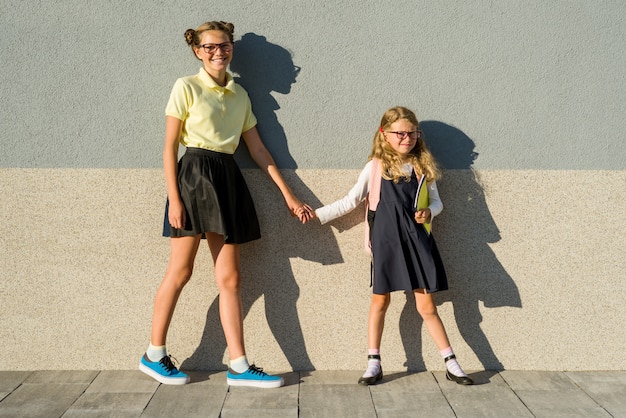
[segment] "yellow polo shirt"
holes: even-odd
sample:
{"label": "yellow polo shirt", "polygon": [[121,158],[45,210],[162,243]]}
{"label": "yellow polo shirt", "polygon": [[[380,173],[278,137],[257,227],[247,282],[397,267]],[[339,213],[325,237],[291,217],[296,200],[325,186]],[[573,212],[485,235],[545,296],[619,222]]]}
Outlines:
{"label": "yellow polo shirt", "polygon": [[249,130],[256,125],[257,121],[252,111],[248,95],[244,88],[235,83],[231,75],[227,73],[227,83],[225,87],[219,86],[202,67],[197,75],[179,78],[174,85],[166,109],[166,115],[180,119],[183,123],[180,141],[184,146],[201,148],[224,153],[233,154],[238,146],[242,132]]}

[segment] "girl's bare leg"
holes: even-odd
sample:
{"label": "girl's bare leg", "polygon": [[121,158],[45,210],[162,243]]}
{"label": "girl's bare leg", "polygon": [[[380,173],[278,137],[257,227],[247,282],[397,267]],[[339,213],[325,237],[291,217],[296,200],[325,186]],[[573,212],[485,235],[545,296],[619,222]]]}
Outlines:
{"label": "girl's bare leg", "polygon": [[241,293],[240,258],[240,245],[224,243],[224,236],[213,233],[207,233],[206,237],[214,261],[215,277],[219,292],[219,306],[220,318],[229,352],[229,356],[231,360],[245,355],[243,328],[243,311]]}
{"label": "girl's bare leg", "polygon": [[425,293],[425,289],[418,289],[414,291],[416,304],[416,309],[422,318],[427,329],[430,335],[433,339],[439,350],[442,350],[451,346],[443,324],[438,314],[436,305],[432,294]]}
{"label": "girl's bare leg", "polygon": [[383,378],[380,355],[380,347],[384,326],[385,314],[390,302],[390,293],[385,294],[373,294],[371,301],[370,310],[368,318],[368,365],[363,375],[357,382],[362,385],[370,385],[376,383]]}
{"label": "girl's bare leg", "polygon": [[170,257],[167,269],[164,277],[158,289],[155,297],[152,323],[151,344],[158,346],[162,346],[166,344],[167,333],[174,311],[176,304],[182,290],[191,277],[193,270],[194,261],[200,241],[200,235],[192,237],[179,237],[170,239]]}
{"label": "girl's bare leg", "polygon": [[385,294],[373,294],[372,296],[368,320],[368,348],[371,349],[381,349],[380,348],[384,326],[385,314],[390,302],[390,293]]}
{"label": "girl's bare leg", "polygon": [[416,302],[416,307],[419,313],[422,317],[428,331],[438,348],[442,357],[446,360],[446,367],[448,372],[446,376],[449,380],[453,380],[457,383],[464,385],[470,385],[474,384],[472,379],[467,376],[458,363],[450,345],[448,337],[443,324],[438,314],[436,305],[432,294],[425,293],[424,289],[414,290]]}

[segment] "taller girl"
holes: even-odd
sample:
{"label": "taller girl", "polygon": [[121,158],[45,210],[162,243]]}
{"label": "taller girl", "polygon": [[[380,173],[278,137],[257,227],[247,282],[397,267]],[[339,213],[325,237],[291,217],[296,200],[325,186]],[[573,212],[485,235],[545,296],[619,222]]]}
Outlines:
{"label": "taller girl", "polygon": [[[233,157],[242,136],[253,159],[279,189],[292,216],[299,216],[303,221],[312,216],[312,209],[296,198],[288,187],[263,143],[256,128],[256,121],[247,92],[233,80],[227,69],[232,59],[234,25],[226,22],[212,21],[185,32],[185,38],[196,58],[204,64],[198,74],[178,79],[174,85],[166,109],[165,143],[163,156],[168,198],[163,235],[170,236],[170,259],[165,275],[155,297],[150,345],[140,362],[139,369],[165,384],[186,384],[190,377],[176,368],[172,363],[165,346],[167,332],[179,295],[192,274],[194,260],[202,238],[206,238],[213,259],[216,282],[219,290],[220,319],[227,343],[230,361],[227,377],[228,385],[267,387],[280,387],[283,383],[282,377],[269,375],[248,362],[244,345],[240,266],[240,244],[260,238],[260,228],[252,199],[243,177]],[[186,152],[178,162],[179,143],[186,147]]]}
{"label": "taller girl", "polygon": [[371,154],[355,185],[344,198],[316,210],[315,214],[323,224],[343,215],[357,207],[364,199],[368,199],[368,217],[369,234],[366,238],[372,255],[372,272],[373,292],[368,321],[368,367],[357,383],[367,385],[373,384],[382,379],[380,348],[386,312],[390,302],[390,291],[411,291],[415,293],[416,307],[446,364],[448,379],[464,385],[473,384],[472,380],[465,374],[457,362],[435,304],[432,293],[449,289],[442,261],[430,231],[431,222],[443,209],[436,184],[440,174],[434,159],[423,141],[416,115],[405,107],[394,107],[385,112],[375,135]]}

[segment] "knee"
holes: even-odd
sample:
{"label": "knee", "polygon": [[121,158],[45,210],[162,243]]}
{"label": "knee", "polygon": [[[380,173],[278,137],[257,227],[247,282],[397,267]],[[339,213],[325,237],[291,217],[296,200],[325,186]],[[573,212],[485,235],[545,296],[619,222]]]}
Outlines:
{"label": "knee", "polygon": [[425,303],[423,304],[419,304],[416,306],[419,314],[424,320],[438,316],[437,308],[435,304],[433,303]]}
{"label": "knee", "polygon": [[241,284],[240,275],[238,271],[230,271],[232,272],[223,273],[216,276],[216,282],[220,293],[226,292],[233,293],[238,293],[241,289]]}
{"label": "knee", "polygon": [[371,310],[380,312],[381,313],[385,313],[388,308],[390,304],[390,299],[389,295],[379,295],[375,294],[372,298],[371,305]]}
{"label": "knee", "polygon": [[167,271],[165,280],[178,289],[181,289],[187,284],[191,277],[193,272],[193,266],[185,266],[181,267],[170,267]]}

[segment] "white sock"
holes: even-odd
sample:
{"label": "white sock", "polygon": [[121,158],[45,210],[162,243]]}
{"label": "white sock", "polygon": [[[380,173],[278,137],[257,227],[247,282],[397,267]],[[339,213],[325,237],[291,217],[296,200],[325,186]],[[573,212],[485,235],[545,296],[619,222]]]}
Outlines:
{"label": "white sock", "polygon": [[381,365],[381,361],[378,359],[368,359],[368,366],[363,376],[364,377],[366,378],[376,376],[380,371]]}
{"label": "white sock", "polygon": [[243,356],[230,360],[230,368],[237,373],[242,373],[248,370],[249,366],[249,364],[246,356],[244,354]]}
{"label": "white sock", "polygon": [[[452,374],[456,376],[463,377],[467,376],[460,366],[455,357],[446,362],[446,367],[448,371]],[[453,348],[449,347],[440,351],[441,356],[445,359],[447,357],[454,354],[452,349]]]}
{"label": "white sock", "polygon": [[[381,366],[381,361],[378,357],[377,359],[372,358],[368,358],[368,366],[363,376],[365,378],[376,376],[380,372]],[[380,355],[380,349],[368,349],[368,355]]]}
{"label": "white sock", "polygon": [[150,343],[149,346],[146,352],[146,354],[149,360],[153,362],[157,362],[161,360],[162,358],[167,356],[166,346],[165,345],[159,346],[154,346]]}

